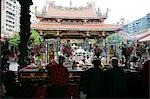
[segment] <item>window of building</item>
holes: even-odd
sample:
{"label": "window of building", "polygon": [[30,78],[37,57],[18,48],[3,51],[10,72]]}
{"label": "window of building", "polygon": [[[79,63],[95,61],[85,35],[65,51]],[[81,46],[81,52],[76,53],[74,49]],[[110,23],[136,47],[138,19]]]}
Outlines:
{"label": "window of building", "polygon": [[7,14],[14,16],[16,15],[9,11],[6,11],[6,15]]}
{"label": "window of building", "polygon": [[5,16],[8,18],[14,20],[14,17],[7,15]]}
{"label": "window of building", "polygon": [[6,30],[12,32],[14,30],[6,28]]}
{"label": "window of building", "polygon": [[12,24],[14,24],[14,22],[10,20],[7,19],[6,22],[8,22]]}
{"label": "window of building", "polygon": [[15,27],[12,25],[6,24],[6,27],[13,28]]}
{"label": "window of building", "polygon": [[5,7],[13,11],[16,11],[10,7]]}
{"label": "window of building", "polygon": [[11,6],[12,6],[12,4],[8,2],[6,2],[6,5]]}
{"label": "window of building", "polygon": [[150,17],[147,17],[147,20],[150,20]]}

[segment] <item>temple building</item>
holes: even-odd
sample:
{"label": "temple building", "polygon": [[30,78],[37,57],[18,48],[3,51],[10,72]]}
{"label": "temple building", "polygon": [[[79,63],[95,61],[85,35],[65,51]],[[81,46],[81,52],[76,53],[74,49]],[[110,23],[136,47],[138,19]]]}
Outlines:
{"label": "temple building", "polygon": [[[93,38],[105,36],[109,35],[121,29],[121,27],[116,25],[108,24],[104,24],[104,21],[107,17],[108,12],[107,12],[103,14],[101,12],[99,9],[96,11],[95,6],[91,3],[87,3],[87,6],[83,7],[64,7],[55,5],[54,2],[49,2],[49,4],[43,8],[42,13],[41,15],[37,16],[40,21],[40,22],[31,25],[31,28],[36,30],[42,35],[46,38],[55,38],[58,36],[63,39],[67,38],[74,39],[83,39],[88,36],[89,38]],[[102,33],[106,32],[105,33],[105,34]]]}
{"label": "temple building", "polygon": [[55,2],[50,2],[45,5],[42,10],[42,14],[37,16],[39,20],[39,22],[34,24],[31,24],[31,28],[37,30],[46,40],[50,39],[54,39],[57,41],[55,42],[61,41],[61,43],[64,43],[65,40],[68,39],[74,42],[78,42],[81,41],[85,43],[82,45],[86,45],[85,42],[89,42],[89,40],[94,39],[102,39],[109,35],[110,35],[119,31],[122,29],[121,26],[117,25],[107,24],[104,23],[105,19],[107,19],[108,15],[108,9],[105,13],[101,13],[100,9],[98,7],[97,11],[93,3],[87,3],[87,5],[83,7],[68,7],[58,6],[53,3]]}

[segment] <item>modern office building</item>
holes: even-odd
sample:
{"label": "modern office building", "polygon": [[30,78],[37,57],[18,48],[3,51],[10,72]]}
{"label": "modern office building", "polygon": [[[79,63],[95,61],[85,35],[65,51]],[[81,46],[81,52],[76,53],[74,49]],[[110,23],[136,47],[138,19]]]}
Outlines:
{"label": "modern office building", "polygon": [[20,30],[20,5],[18,1],[16,0],[2,0],[1,3],[2,7],[1,5],[1,36],[8,37],[13,34],[13,33],[21,31]]}
{"label": "modern office building", "polygon": [[128,32],[129,34],[134,36],[135,35],[142,31],[147,30],[149,27],[150,29],[150,13],[145,16],[130,23],[123,26],[124,27],[124,31]]}
{"label": "modern office building", "polygon": [[[20,30],[20,13],[21,7],[18,1],[16,0],[2,0],[1,3],[1,37],[4,38],[2,37],[8,38],[13,34],[19,32]],[[31,13],[30,11],[31,19],[31,23],[35,23],[38,22],[38,21],[33,10],[32,9],[32,5],[31,8]]]}

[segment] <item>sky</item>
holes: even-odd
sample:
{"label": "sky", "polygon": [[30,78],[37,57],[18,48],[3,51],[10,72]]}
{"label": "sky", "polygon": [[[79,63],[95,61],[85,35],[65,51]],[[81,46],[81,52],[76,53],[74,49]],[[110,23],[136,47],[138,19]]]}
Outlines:
{"label": "sky", "polygon": [[[55,4],[59,6],[59,5],[64,6],[70,6],[70,1],[72,2],[72,5],[73,7],[84,6],[86,5],[86,2],[93,2],[95,3],[95,7],[98,8],[98,6],[101,10],[101,12],[105,12],[108,7],[109,10],[108,17],[105,21],[105,23],[115,24],[120,21],[121,18],[124,18],[126,23],[127,21],[128,23],[143,17],[147,15],[146,14],[150,13],[150,0],[49,0],[47,1],[55,1]],[[46,0],[31,0],[33,1],[33,5],[36,6],[37,6],[37,10],[40,10],[41,12],[41,8],[46,4]]]}

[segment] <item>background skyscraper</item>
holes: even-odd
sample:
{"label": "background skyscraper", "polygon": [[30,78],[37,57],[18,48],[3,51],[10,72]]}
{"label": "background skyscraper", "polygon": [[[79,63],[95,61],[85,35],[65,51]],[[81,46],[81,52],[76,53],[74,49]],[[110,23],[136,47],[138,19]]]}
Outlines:
{"label": "background skyscraper", "polygon": [[145,16],[130,23],[123,26],[124,27],[124,31],[128,32],[130,35],[134,35],[139,34],[137,33],[148,29],[149,27],[150,29],[150,13]]}
{"label": "background skyscraper", "polygon": [[1,5],[1,35],[4,35],[6,37],[11,35],[16,32],[19,32],[20,30],[20,6],[17,0],[2,0],[1,3],[2,7]]}
{"label": "background skyscraper", "polygon": [[[21,7],[18,1],[16,0],[2,0],[1,3],[1,37],[9,38],[11,36],[16,33],[20,31],[20,8],[21,10],[20,6]],[[30,11],[31,19],[31,23],[34,23],[38,21],[35,15],[33,7],[31,5],[31,13]]]}

